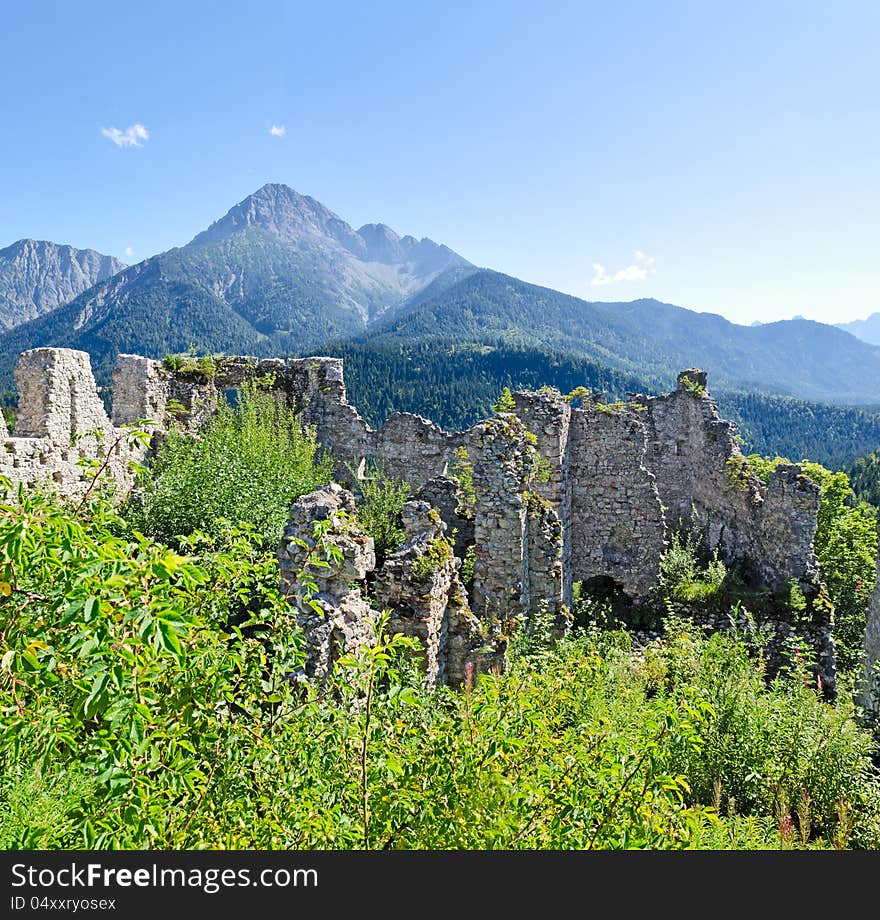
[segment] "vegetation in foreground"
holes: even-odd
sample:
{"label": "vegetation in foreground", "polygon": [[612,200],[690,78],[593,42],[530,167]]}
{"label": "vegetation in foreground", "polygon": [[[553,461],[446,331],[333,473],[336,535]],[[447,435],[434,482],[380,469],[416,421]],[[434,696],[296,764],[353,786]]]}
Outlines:
{"label": "vegetation in foreground", "polygon": [[[818,696],[802,653],[793,655],[791,667],[768,685],[752,635],[704,635],[682,620],[667,620],[665,639],[639,649],[627,633],[582,629],[556,644],[539,616],[515,637],[507,673],[477,677],[460,691],[426,692],[411,644],[397,636],[342,661],[331,686],[311,688],[293,679],[301,660],[301,639],[277,586],[271,513],[241,528],[220,523],[249,507],[256,493],[228,488],[190,459],[197,447],[169,441],[187,475],[164,480],[183,490],[194,482],[228,496],[227,515],[210,515],[211,534],[171,519],[167,542],[140,532],[144,505],[116,511],[97,497],[79,509],[44,494],[8,490],[0,509],[0,847],[232,848],[875,848],[880,846],[880,778],[872,761],[877,748],[845,699],[832,707]],[[244,405],[216,423],[259,468],[264,425],[243,426]],[[321,459],[304,449],[296,481],[283,502],[325,474]],[[373,501],[374,527],[384,528],[400,496],[385,492]]]}
{"label": "vegetation in foreground", "polygon": [[553,646],[538,628],[523,634],[507,674],[483,676],[463,692],[426,692],[405,642],[389,641],[344,662],[332,686],[320,691],[289,681],[299,661],[299,636],[274,585],[274,565],[248,531],[189,539],[186,556],[143,537],[117,535],[125,523],[98,505],[84,521],[42,496],[21,497],[3,505],[2,546],[7,581],[0,613],[3,633],[0,822],[3,847],[420,847],[875,847],[880,845],[880,784],[871,762],[872,738],[853,721],[851,707],[822,703],[805,671],[796,669],[767,686],[759,664],[736,634],[703,637],[680,621],[671,623],[666,639],[635,655],[628,634],[584,632]]}

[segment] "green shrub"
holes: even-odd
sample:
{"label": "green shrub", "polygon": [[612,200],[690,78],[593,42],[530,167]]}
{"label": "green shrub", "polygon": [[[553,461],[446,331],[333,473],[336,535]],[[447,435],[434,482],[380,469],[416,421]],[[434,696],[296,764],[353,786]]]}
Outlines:
{"label": "green shrub", "polygon": [[473,465],[470,459],[469,453],[464,446],[458,446],[455,452],[455,463],[453,467],[452,476],[458,481],[458,498],[460,511],[464,514],[473,515],[476,501],[476,495],[473,477]]}
{"label": "green shrub", "polygon": [[96,500],[77,512],[56,499],[22,490],[0,501],[0,837],[4,847],[304,849],[396,848],[439,849],[873,847],[880,845],[880,784],[871,762],[872,738],[854,724],[850,707],[825,704],[798,667],[769,687],[739,635],[704,636],[689,624],[672,620],[665,640],[638,651],[626,633],[591,631],[547,645],[545,616],[539,614],[505,672],[469,680],[464,691],[426,691],[412,640],[392,635],[341,659],[328,685],[317,688],[291,680],[301,662],[301,637],[276,586],[277,565],[250,530],[182,540],[180,553],[142,536],[124,536],[124,522]]}
{"label": "green shrub", "polygon": [[385,476],[380,468],[375,468],[368,471],[366,477],[361,484],[362,499],[358,505],[357,515],[359,524],[365,533],[374,539],[378,567],[382,565],[387,556],[401,547],[405,539],[401,516],[403,506],[410,497],[411,490],[409,485],[400,479]]}
{"label": "green shrub", "polygon": [[332,467],[327,457],[319,458],[314,434],[303,429],[296,415],[273,396],[251,386],[245,386],[235,408],[224,401],[197,436],[172,428],[163,446],[159,449],[127,511],[133,524],[152,537],[169,542],[197,531],[218,535],[231,525],[249,525],[267,545],[274,545],[280,539],[292,500],[332,480]]}
{"label": "green shrub", "polygon": [[695,533],[683,533],[679,531],[674,534],[660,561],[660,581],[659,586],[662,594],[670,599],[690,602],[710,599],[720,591],[728,577],[728,571],[723,561],[719,558],[717,548],[705,563],[701,562],[701,541]]}
{"label": "green shrub", "polygon": [[[804,843],[820,835],[829,843],[842,832],[847,838],[843,846],[857,840],[863,845],[879,846],[880,806],[878,778],[871,761],[873,745],[870,735],[855,724],[852,705],[844,700],[837,709],[825,703],[809,675],[805,660],[767,687],[762,667],[747,652],[746,638],[734,633],[718,633],[706,638],[689,622],[674,618],[667,621],[667,639],[649,649],[647,667],[662,696],[677,700],[693,712],[694,727],[701,739],[699,749],[673,742],[669,749],[674,767],[688,779],[689,801],[747,817],[775,816],[778,826],[796,828]],[[840,817],[849,814],[851,823]]]}

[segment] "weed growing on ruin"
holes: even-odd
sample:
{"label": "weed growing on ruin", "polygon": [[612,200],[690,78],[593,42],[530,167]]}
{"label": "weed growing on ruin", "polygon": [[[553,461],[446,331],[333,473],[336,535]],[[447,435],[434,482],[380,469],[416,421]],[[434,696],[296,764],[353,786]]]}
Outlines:
{"label": "weed growing on ruin", "polygon": [[476,500],[476,495],[473,477],[473,466],[467,449],[463,446],[458,446],[455,451],[455,461],[453,466],[452,473],[458,484],[458,493],[459,509],[463,514],[472,515],[474,511]]}
{"label": "weed growing on ruin", "polygon": [[168,370],[201,382],[207,382],[214,379],[218,370],[216,358],[212,355],[196,356],[193,349],[188,355],[166,355],[163,361],[163,366]]}
{"label": "weed growing on ruin", "polygon": [[705,386],[700,383],[688,375],[684,374],[679,379],[682,388],[689,396],[696,398],[701,398],[705,396],[707,392]]}
{"label": "weed growing on ruin", "polygon": [[716,548],[704,562],[701,557],[705,556],[699,536],[695,533],[678,531],[673,536],[661,559],[660,566],[659,591],[668,599],[690,602],[707,600],[718,594],[728,578],[728,571]]}
{"label": "weed growing on ruin", "polygon": [[570,404],[576,403],[580,404],[591,396],[592,391],[584,386],[578,386],[563,397]]}
{"label": "weed growing on ruin", "polygon": [[449,562],[453,556],[453,549],[449,540],[442,535],[438,535],[428,542],[424,553],[416,558],[413,562],[411,571],[414,578],[419,580],[428,578]]}
{"label": "weed growing on ruin", "polygon": [[492,408],[495,414],[516,412],[516,405],[509,387],[505,386],[502,391],[498,399]]}
{"label": "weed growing on ruin", "polygon": [[358,504],[358,521],[364,532],[374,540],[377,563],[380,567],[385,559],[403,545],[405,537],[401,516],[403,506],[409,499],[412,490],[407,483],[397,478],[386,476],[380,467],[371,467],[360,484],[362,498]]}

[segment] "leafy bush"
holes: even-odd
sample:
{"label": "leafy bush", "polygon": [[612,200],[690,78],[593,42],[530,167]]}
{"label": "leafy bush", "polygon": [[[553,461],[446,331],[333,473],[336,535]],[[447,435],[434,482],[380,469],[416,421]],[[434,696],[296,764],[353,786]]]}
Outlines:
{"label": "leafy bush", "polygon": [[873,847],[880,846],[880,786],[871,760],[873,745],[870,735],[855,724],[852,705],[844,701],[837,709],[823,702],[808,672],[804,658],[767,688],[761,668],[748,653],[745,637],[720,632],[705,639],[693,624],[674,618],[667,622],[667,640],[648,649],[646,667],[662,698],[674,698],[693,713],[694,727],[701,740],[699,749],[676,743],[669,745],[674,767],[687,778],[689,802],[713,805],[716,810],[752,817],[773,816],[782,835],[796,828],[803,844],[817,835],[843,846],[853,843]]}
{"label": "leafy bush", "polygon": [[126,531],[126,522],[96,500],[78,512],[50,497],[19,491],[0,504],[0,739],[0,838],[6,847],[241,848],[619,848],[880,846],[880,788],[870,760],[871,737],[856,727],[849,709],[824,703],[798,670],[769,687],[736,634],[710,637],[675,621],[666,640],[636,654],[626,633],[587,632],[548,646],[545,617],[537,617],[506,671],[469,681],[464,692],[426,691],[411,640],[396,635],[341,659],[329,684],[316,688],[291,680],[301,659],[299,634],[276,585],[277,565],[251,530],[187,537],[177,551]]}
{"label": "leafy bush", "polygon": [[405,534],[401,518],[402,507],[410,497],[411,487],[402,480],[385,476],[381,469],[372,469],[361,483],[362,498],[358,505],[357,515],[359,524],[365,533],[374,539],[377,562],[377,566],[381,566],[387,556],[401,547],[405,539]]}
{"label": "leafy bush", "polygon": [[662,594],[670,599],[690,602],[709,599],[718,593],[728,577],[728,571],[716,549],[705,563],[701,562],[701,542],[697,534],[675,532],[660,562],[660,589]]}
{"label": "leafy bush", "polygon": [[173,428],[155,457],[127,511],[130,519],[148,535],[169,542],[197,531],[218,535],[231,524],[249,525],[268,546],[279,541],[292,500],[332,480],[332,466],[327,458],[318,457],[314,435],[303,428],[294,413],[269,394],[245,385],[235,408],[224,401],[197,436]]}

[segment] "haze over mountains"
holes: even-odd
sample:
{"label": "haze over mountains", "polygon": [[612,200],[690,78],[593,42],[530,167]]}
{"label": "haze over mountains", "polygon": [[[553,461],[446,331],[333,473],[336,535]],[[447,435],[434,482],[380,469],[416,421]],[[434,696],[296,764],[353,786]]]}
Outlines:
{"label": "haze over mountains", "polygon": [[81,293],[126,267],[125,263],[90,249],[83,250],[50,242],[27,239],[21,239],[0,251],[0,329],[6,329],[51,311],[67,303]]}
{"label": "haze over mountains", "polygon": [[[512,349],[540,360],[584,362],[655,389],[667,388],[680,368],[697,365],[708,369],[713,391],[755,391],[819,401],[854,404],[880,403],[880,349],[838,328],[800,319],[744,328],[711,313],[698,313],[650,299],[621,303],[593,303],[476,266],[444,245],[399,234],[382,224],[368,224],[356,230],[322,204],[283,185],[268,184],[243,200],[189,243],[129,267],[95,253],[75,258],[58,255],[65,248],[43,243],[47,270],[8,271],[8,267],[39,262],[39,250],[7,257],[7,294],[0,291],[0,313],[17,326],[0,335],[0,379],[8,391],[18,352],[41,344],[87,349],[104,383],[118,351],[135,352],[157,357],[195,347],[201,351],[262,354],[357,353],[440,356],[464,349]],[[89,267],[92,273],[67,271],[60,269],[72,265]],[[30,280],[45,276],[41,287]]]}
{"label": "haze over mountains", "polygon": [[866,342],[871,344],[880,346],[880,312],[876,312],[862,320],[857,320],[847,323],[836,324],[837,328],[844,330]]}

